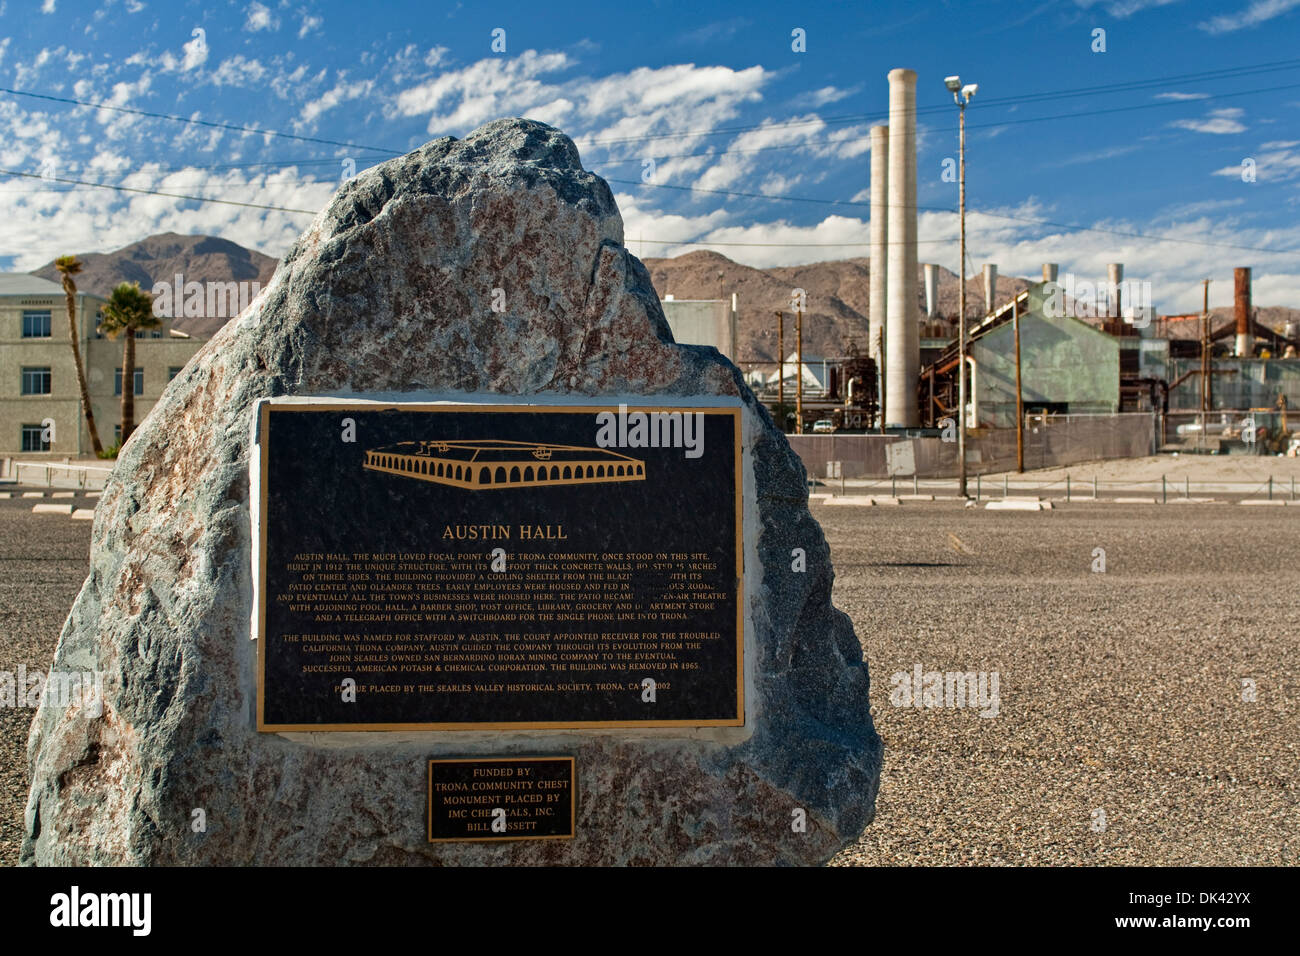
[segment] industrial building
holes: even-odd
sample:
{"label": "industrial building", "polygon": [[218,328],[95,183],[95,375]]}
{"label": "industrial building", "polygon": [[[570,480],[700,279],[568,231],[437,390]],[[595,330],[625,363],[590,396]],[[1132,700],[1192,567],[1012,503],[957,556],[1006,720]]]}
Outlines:
{"label": "industrial building", "polygon": [[712,346],[734,363],[738,361],[737,297],[734,293],[729,299],[711,299],[689,300],[676,299],[673,295],[667,295],[659,302],[675,339],[680,344]]}
{"label": "industrial building", "polygon": [[[1119,410],[1120,382],[1120,345],[1116,338],[1071,315],[1053,316],[1045,306],[1054,294],[1053,283],[1041,281],[968,328],[967,361],[969,403],[966,421],[972,426],[1015,427],[1017,412],[1016,323],[1019,327],[1020,401],[1024,411],[1057,414],[1113,414]],[[954,413],[956,400],[954,385],[958,348],[953,342],[926,368],[922,386],[927,404],[925,418],[928,425]]]}

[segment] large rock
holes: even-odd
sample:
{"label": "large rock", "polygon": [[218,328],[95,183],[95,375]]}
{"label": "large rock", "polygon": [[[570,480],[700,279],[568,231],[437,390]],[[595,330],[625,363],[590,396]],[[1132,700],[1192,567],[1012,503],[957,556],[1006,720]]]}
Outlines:
{"label": "large rock", "polygon": [[[37,864],[798,863],[823,861],[858,835],[873,815],[882,750],[868,710],[868,674],[850,620],[831,605],[832,570],[823,534],[808,512],[804,468],[730,363],[712,349],[674,345],[646,270],[624,247],[621,218],[606,183],[583,169],[572,141],[536,122],[503,119],[460,140],[440,139],[347,182],[291,250],[256,303],[217,335],[174,382],[122,452],[96,511],[89,575],[60,637],[54,668],[104,673],[102,717],[76,709],[39,711],[28,743],[32,782],[22,860]],[[740,397],[746,420],[758,542],[747,542],[752,607],[748,644],[754,657],[747,729],[726,739],[661,730],[618,734],[417,733],[350,735],[259,734],[255,728],[255,643],[250,640],[250,422],[257,399],[288,395],[399,395],[451,395]],[[578,772],[577,838],[570,841],[428,844],[424,830],[423,761],[436,756],[521,752],[576,755]],[[506,315],[491,311],[493,288],[510,289]],[[807,551],[807,574],[791,570],[791,550]],[[807,813],[807,833],[791,827],[796,807]],[[206,813],[206,831],[191,828],[195,808]]]}

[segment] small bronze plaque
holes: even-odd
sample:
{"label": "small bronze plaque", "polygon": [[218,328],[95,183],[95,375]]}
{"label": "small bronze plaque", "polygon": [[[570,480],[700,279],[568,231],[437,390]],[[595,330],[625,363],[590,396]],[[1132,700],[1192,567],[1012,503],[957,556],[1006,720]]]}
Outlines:
{"label": "small bronze plaque", "polygon": [[428,838],[430,842],[541,839],[569,839],[575,834],[575,760],[571,757],[514,757],[506,758],[434,759],[429,761]]}

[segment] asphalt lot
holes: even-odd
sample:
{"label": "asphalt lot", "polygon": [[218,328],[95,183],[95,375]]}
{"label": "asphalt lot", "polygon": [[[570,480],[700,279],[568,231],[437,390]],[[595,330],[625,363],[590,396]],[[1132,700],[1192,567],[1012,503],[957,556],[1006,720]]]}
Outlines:
{"label": "asphalt lot", "polygon": [[[811,506],[826,531],[836,569],[835,600],[853,619],[871,667],[873,711],[887,750],[876,822],[834,864],[1142,864],[1296,864],[1300,859],[1296,777],[1300,746],[1300,507],[1251,508],[1234,505],[1141,506],[1074,503],[1043,512],[991,512],[941,500],[884,507]],[[48,668],[60,628],[86,573],[90,522],[31,513],[32,499],[0,500],[0,625],[6,638],[0,670]],[[998,675],[996,716],[980,717],[980,708],[894,706],[892,674],[913,672],[921,670]],[[31,711],[0,707],[0,864],[16,862],[27,789],[25,750]],[[1105,551],[1106,572],[1094,571],[1097,547]],[[1254,681],[1254,701],[1244,700],[1245,680]]]}
{"label": "asphalt lot", "polygon": [[[80,508],[94,507],[94,500],[79,496],[74,499],[0,499],[0,635],[4,635],[0,669],[16,675],[20,665],[28,672],[49,670],[59,632],[87,573],[91,522],[60,515],[32,514],[33,505],[39,503],[73,504]],[[26,745],[33,712],[27,708],[0,707],[0,865],[16,864],[21,843],[23,814],[28,787]]]}

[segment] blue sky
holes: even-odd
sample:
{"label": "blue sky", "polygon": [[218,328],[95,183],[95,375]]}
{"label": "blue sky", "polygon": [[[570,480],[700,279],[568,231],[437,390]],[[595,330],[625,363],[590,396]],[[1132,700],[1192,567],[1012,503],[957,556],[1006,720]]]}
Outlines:
{"label": "blue sky", "polygon": [[[1044,260],[1097,280],[1110,260],[1126,263],[1126,278],[1149,280],[1161,311],[1197,309],[1201,277],[1213,277],[1212,303],[1230,302],[1232,265],[1254,266],[1256,304],[1300,306],[1300,250],[1300,219],[1300,0],[1052,0],[1043,3],[691,4],[232,2],[0,0],[0,107],[0,169],[49,179],[0,174],[0,268],[27,270],[65,252],[106,251],[160,231],[217,234],[278,257],[312,216],[75,186],[63,179],[317,211],[335,190],[349,160],[359,169],[442,135],[461,136],[487,120],[519,114],[552,123],[573,136],[587,166],[611,181],[632,251],[651,257],[710,247],[748,265],[767,266],[867,255],[868,127],[886,119],[888,69],[905,66],[918,72],[920,259],[957,269],[956,185],[943,179],[944,160],[955,155],[957,111],[941,82],[951,72],[981,87],[968,111],[969,263],[996,262],[1004,274],[1034,275]],[[107,110],[19,93],[181,116],[186,123]],[[504,31],[504,52],[491,49],[495,30]],[[795,29],[806,36],[804,52],[792,49]]]}

